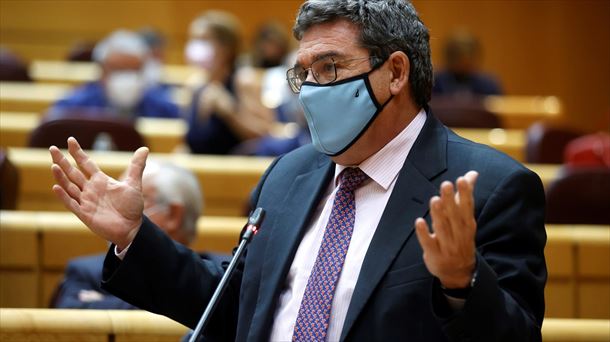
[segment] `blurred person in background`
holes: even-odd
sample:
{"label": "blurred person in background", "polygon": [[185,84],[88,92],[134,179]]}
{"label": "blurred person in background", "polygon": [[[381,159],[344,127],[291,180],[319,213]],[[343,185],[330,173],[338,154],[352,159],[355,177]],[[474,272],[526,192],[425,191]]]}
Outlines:
{"label": "blurred person in background", "polygon": [[240,142],[266,135],[270,130],[274,120],[273,112],[260,105],[260,84],[258,80],[259,75],[248,68],[241,70],[235,69],[241,39],[239,31],[239,23],[233,15],[222,11],[210,10],[202,14],[191,23],[189,30],[189,40],[185,48],[185,57],[188,63],[202,69],[205,73],[205,82],[195,88],[191,104],[187,110],[189,128],[185,139],[192,153],[209,154],[229,154]]}
{"label": "blurred person in background", "polygon": [[271,21],[264,24],[258,29],[253,40],[250,63],[253,67],[260,68],[271,68],[283,65],[290,49],[290,40],[285,28],[283,26],[276,22]]}
{"label": "blurred person in background", "polygon": [[163,34],[159,31],[151,27],[144,27],[137,32],[148,47],[150,55],[147,59],[143,68],[143,74],[146,84],[151,87],[159,85],[166,86],[162,84],[163,69],[163,65],[165,61],[165,56],[166,40]]}
{"label": "blurred person in background", "polygon": [[445,69],[435,74],[433,89],[433,94],[441,95],[474,97],[482,95],[501,95],[503,92],[499,82],[492,76],[480,71],[480,66],[482,55],[481,47],[479,41],[470,33],[464,30],[458,30],[451,34],[446,41],[443,48],[443,52]]}
{"label": "blurred person in background", "polygon": [[[202,212],[203,202],[198,181],[192,172],[181,167],[166,163],[158,163],[149,161],[144,172],[142,189],[144,201],[144,213],[154,222],[170,237],[178,243],[188,246],[192,243],[196,236],[197,221]],[[68,263],[64,279],[57,290],[50,306],[60,308],[103,309],[138,309],[132,305],[110,294],[101,288],[102,268],[105,254],[75,258]],[[208,254],[200,254],[203,259],[223,261],[221,256]]]}
{"label": "blurred person in background", "polygon": [[158,85],[152,86],[147,83],[145,75],[145,66],[151,57],[150,51],[143,39],[136,33],[125,30],[118,30],[111,34],[101,42],[97,44],[93,52],[94,60],[101,66],[101,75],[99,80],[88,83],[76,89],[65,98],[55,103],[51,110],[51,115],[61,115],[61,113],[85,110],[92,113],[109,112],[123,118],[152,117],[175,118],[179,117],[179,109],[171,100],[167,91]]}

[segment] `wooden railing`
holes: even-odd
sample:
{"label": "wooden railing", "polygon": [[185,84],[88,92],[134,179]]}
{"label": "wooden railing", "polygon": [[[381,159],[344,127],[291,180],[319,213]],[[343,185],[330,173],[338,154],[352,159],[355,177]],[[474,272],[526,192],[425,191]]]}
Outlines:
{"label": "wooden railing", "polygon": [[[46,307],[52,292],[62,276],[68,260],[77,256],[106,252],[107,243],[93,234],[72,214],[65,212],[38,212],[0,211],[0,278],[0,306],[19,307]],[[547,316],[569,318],[610,318],[610,226],[547,225],[548,240],[545,252],[549,274],[546,290]],[[193,250],[229,253],[237,243],[240,230],[246,219],[242,217],[207,217],[201,218],[198,224],[198,237],[192,246]]]}
{"label": "wooden railing", "polygon": [[[166,317],[142,311],[92,310],[23,309],[5,309],[0,309],[0,340],[5,342],[38,341],[75,341],[120,342],[147,341],[154,342],[176,341],[187,332],[187,328]],[[606,342],[610,340],[610,320],[546,318],[543,323],[542,332],[544,342]]]}

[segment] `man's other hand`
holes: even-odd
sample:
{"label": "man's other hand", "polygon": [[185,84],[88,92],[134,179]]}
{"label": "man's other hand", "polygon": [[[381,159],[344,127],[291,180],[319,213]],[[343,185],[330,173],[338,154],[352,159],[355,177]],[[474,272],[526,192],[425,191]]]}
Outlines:
{"label": "man's other hand", "polygon": [[454,289],[468,287],[475,269],[475,244],[476,222],[474,215],[474,205],[473,192],[478,173],[470,170],[465,176],[457,178],[457,193],[451,182],[446,181],[441,184],[440,196],[434,196],[430,201],[430,209],[433,230],[431,234],[427,222],[422,218],[418,218],[415,223],[417,236],[423,251],[423,259],[430,273],[437,277],[445,288]]}

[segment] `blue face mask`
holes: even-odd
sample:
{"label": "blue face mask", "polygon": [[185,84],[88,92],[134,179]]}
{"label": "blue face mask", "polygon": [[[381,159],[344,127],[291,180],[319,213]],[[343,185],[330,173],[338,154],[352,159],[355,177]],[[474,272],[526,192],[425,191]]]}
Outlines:
{"label": "blue face mask", "polygon": [[330,156],[336,156],[347,150],[362,135],[393,96],[388,99],[385,103],[381,104],[376,99],[371,87],[368,76],[370,72],[359,75],[326,85],[322,85],[312,82],[304,82],[301,87],[299,98],[304,110],[314,147],[320,152]]}

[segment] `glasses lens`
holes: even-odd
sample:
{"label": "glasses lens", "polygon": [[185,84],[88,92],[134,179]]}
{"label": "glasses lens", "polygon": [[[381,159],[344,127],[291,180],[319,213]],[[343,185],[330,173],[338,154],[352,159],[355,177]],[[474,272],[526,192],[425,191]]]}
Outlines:
{"label": "glasses lens", "polygon": [[332,57],[326,57],[316,61],[311,65],[311,69],[314,77],[317,82],[322,85],[330,83],[336,80],[337,75],[336,72],[335,63]]}
{"label": "glasses lens", "polygon": [[[295,93],[299,93],[303,81],[306,77],[307,73],[308,72],[301,67],[294,67],[296,68],[292,68],[287,71],[287,80],[290,86],[291,90]],[[306,76],[301,76],[304,74]]]}

